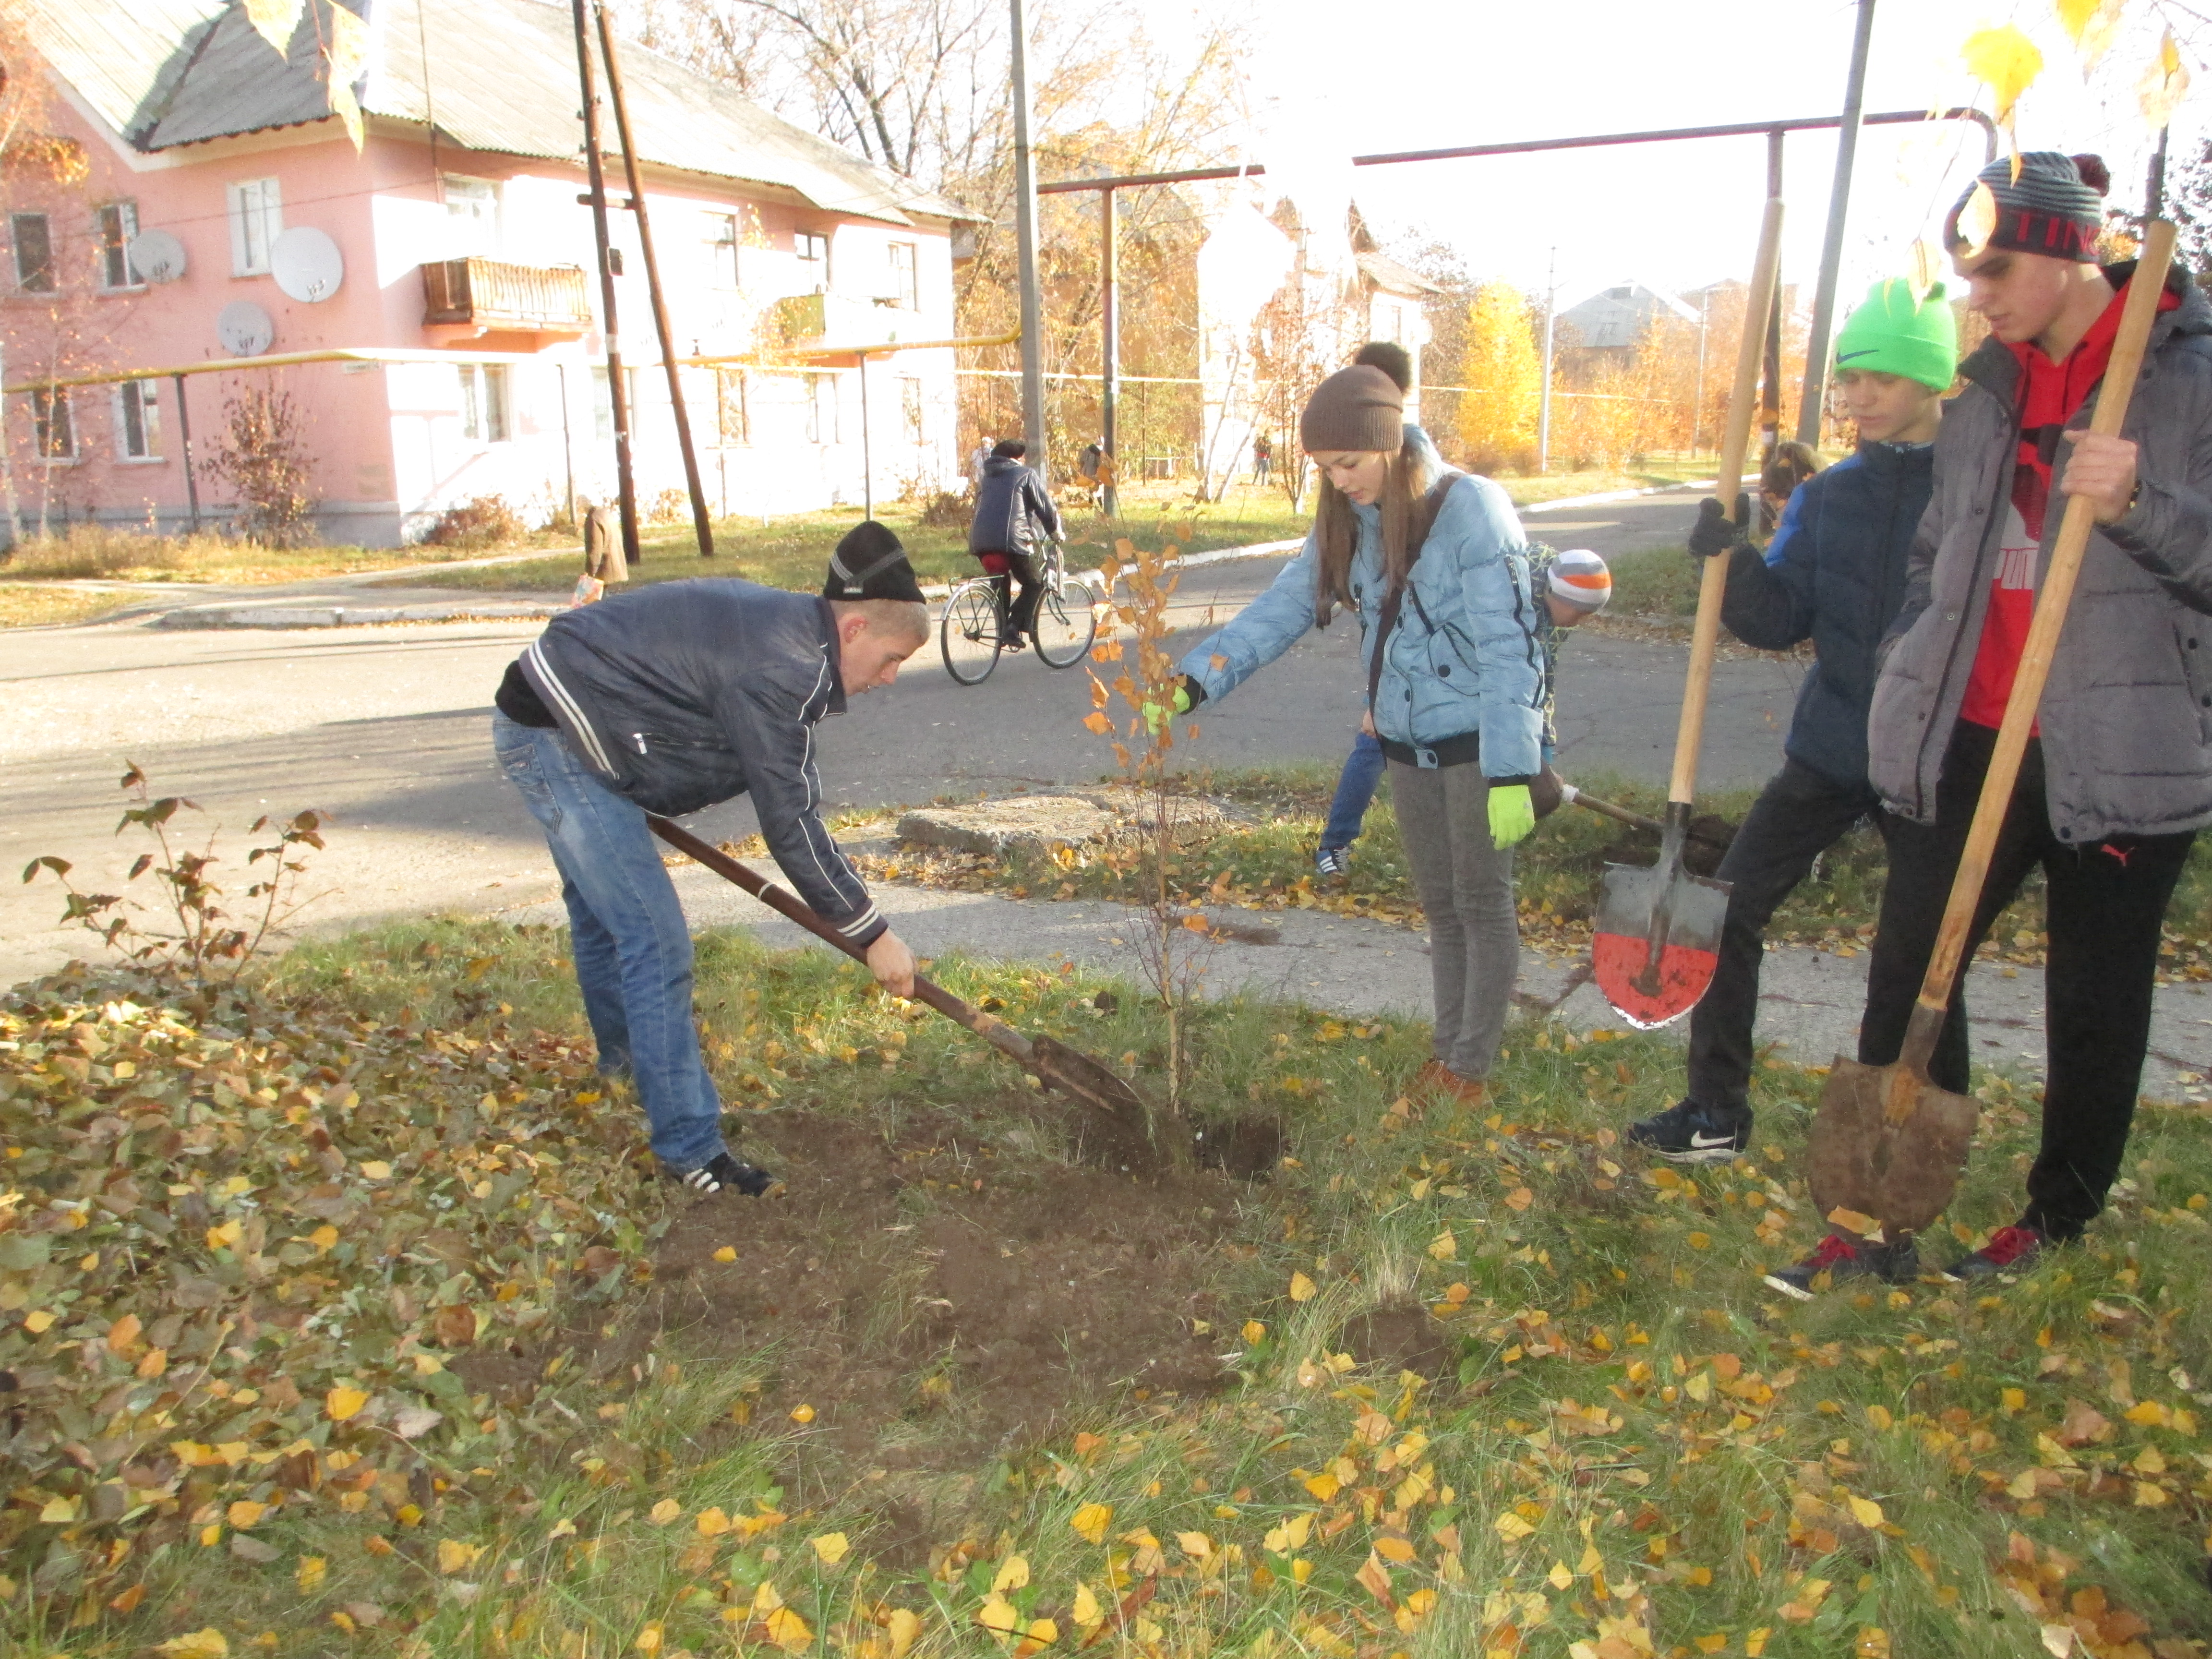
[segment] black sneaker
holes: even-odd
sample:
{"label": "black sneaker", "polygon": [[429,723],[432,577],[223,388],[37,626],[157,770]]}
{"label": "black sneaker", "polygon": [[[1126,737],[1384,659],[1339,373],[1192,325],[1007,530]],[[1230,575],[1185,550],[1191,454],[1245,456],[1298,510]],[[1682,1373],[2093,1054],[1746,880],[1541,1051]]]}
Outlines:
{"label": "black sneaker", "polygon": [[767,1171],[725,1150],[704,1165],[688,1171],[670,1172],[671,1176],[701,1194],[711,1195],[731,1189],[750,1197],[769,1195],[781,1190],[783,1183]]}
{"label": "black sneaker", "polygon": [[1996,1230],[1987,1244],[1949,1266],[1944,1271],[1952,1280],[1970,1282],[2032,1270],[2040,1255],[2055,1243],[2044,1231],[2028,1224],[2013,1224]]}
{"label": "black sneaker", "polygon": [[1894,1244],[1876,1244],[1833,1231],[1802,1262],[1765,1274],[1765,1285],[1802,1300],[1812,1300],[1818,1291],[1853,1278],[1873,1277],[1893,1285],[1918,1278],[1917,1249],[1911,1240]]}
{"label": "black sneaker", "polygon": [[1669,1161],[1690,1164],[1730,1163],[1748,1151],[1753,1115],[1746,1109],[1714,1108],[1686,1099],[1668,1110],[1632,1124],[1624,1137],[1628,1144],[1644,1148]]}

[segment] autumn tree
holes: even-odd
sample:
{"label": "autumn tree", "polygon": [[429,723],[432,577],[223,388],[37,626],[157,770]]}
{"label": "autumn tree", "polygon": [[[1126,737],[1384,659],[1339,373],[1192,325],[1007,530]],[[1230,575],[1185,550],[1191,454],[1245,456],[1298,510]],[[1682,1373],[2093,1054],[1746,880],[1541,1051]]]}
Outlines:
{"label": "autumn tree", "polygon": [[1493,280],[1481,283],[1469,306],[1460,371],[1466,391],[1460,394],[1455,417],[1468,464],[1478,472],[1489,473],[1511,468],[1528,470],[1533,457],[1540,403],[1541,362],[1532,307],[1527,296],[1508,282]]}

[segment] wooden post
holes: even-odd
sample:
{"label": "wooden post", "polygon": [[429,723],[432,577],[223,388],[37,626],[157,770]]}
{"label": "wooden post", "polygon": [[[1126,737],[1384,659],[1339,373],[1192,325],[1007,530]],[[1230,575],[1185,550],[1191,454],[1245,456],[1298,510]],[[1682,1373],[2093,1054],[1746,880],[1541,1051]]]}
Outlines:
{"label": "wooden post", "polygon": [[1110,187],[1101,191],[1103,248],[1101,445],[1109,461],[1099,502],[1103,515],[1110,519],[1118,517],[1117,401],[1120,371],[1117,308],[1118,272],[1117,211],[1115,192]]}
{"label": "wooden post", "polygon": [[638,511],[630,450],[629,414],[623,363],[599,120],[599,100],[585,0],[571,0],[580,70],[586,157],[590,189],[586,199],[592,210],[601,295],[625,562],[635,564],[641,561]]}
{"label": "wooden post", "polygon": [[[177,401],[179,432],[189,505],[191,530],[197,534],[201,526],[201,515],[191,441],[185,375],[179,372],[173,375]],[[404,520],[401,533],[404,540]],[[11,536],[15,529],[11,523]]]}
{"label": "wooden post", "polygon": [[696,459],[678,359],[659,276],[638,157],[628,118],[623,77],[616,43],[605,3],[595,6],[600,42],[606,64],[609,91],[623,157],[626,179],[640,239],[652,311],[668,384],[672,415],[687,482],[701,557],[715,556],[710,520]]}

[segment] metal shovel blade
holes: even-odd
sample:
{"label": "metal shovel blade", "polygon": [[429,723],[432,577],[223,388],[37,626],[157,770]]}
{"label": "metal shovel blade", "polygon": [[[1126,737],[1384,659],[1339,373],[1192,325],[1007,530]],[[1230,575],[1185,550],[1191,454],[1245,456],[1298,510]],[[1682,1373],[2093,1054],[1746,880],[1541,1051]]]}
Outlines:
{"label": "metal shovel blade", "polygon": [[1671,859],[1663,847],[1660,864],[1650,869],[1609,864],[1605,873],[1592,944],[1593,977],[1611,1006],[1632,1024],[1646,1030],[1661,1026],[1688,1012],[1704,994],[1714,974],[1729,890],[1728,884],[1684,870],[1677,845]]}
{"label": "metal shovel blade", "polygon": [[1128,1169],[1146,1170],[1162,1164],[1160,1151],[1152,1145],[1150,1112],[1134,1088],[1094,1058],[1048,1036],[1038,1035],[1030,1038],[1036,1075],[1048,1086],[1079,1102],[1086,1110],[1086,1121],[1097,1152]]}
{"label": "metal shovel blade", "polygon": [[1839,1208],[1873,1217],[1891,1241],[1922,1231],[1942,1213],[1954,1194],[1980,1110],[1977,1100],[1939,1088],[1904,1062],[1876,1067],[1838,1055],[1826,1080],[1808,1142],[1808,1185],[1817,1214],[1823,1218]]}

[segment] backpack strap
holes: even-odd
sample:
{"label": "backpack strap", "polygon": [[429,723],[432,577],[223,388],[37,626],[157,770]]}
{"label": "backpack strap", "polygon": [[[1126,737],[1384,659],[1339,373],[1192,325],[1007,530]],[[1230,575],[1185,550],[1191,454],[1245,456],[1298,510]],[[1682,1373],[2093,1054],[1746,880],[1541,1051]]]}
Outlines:
{"label": "backpack strap", "polygon": [[1408,578],[1393,586],[1387,593],[1381,608],[1376,641],[1370,659],[1367,692],[1369,711],[1373,713],[1387,643],[1399,621],[1406,592],[1410,584],[1410,575],[1452,486],[1466,474],[1447,470],[1418,504],[1409,538]]}

